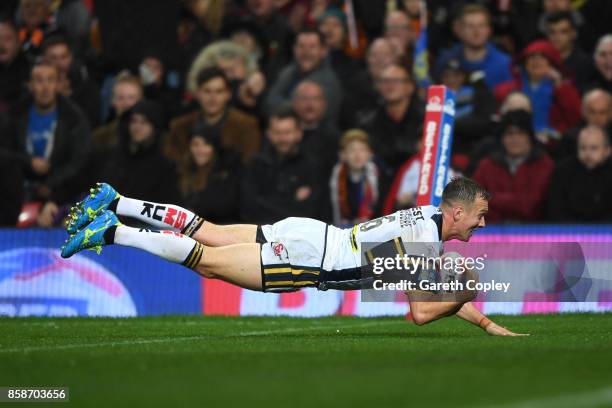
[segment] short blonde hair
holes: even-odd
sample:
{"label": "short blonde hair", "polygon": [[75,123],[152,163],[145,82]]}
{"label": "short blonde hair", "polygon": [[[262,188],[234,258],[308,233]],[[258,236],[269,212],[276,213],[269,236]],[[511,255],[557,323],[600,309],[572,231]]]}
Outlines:
{"label": "short blonde hair", "polygon": [[350,144],[354,142],[360,142],[366,144],[370,149],[371,147],[368,134],[364,130],[360,129],[350,129],[344,132],[340,140],[340,147],[342,151]]}

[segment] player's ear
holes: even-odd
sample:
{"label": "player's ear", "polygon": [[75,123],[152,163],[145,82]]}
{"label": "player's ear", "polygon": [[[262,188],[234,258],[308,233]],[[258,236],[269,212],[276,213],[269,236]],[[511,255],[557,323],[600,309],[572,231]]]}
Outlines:
{"label": "player's ear", "polygon": [[459,221],[463,217],[464,209],[462,205],[457,205],[453,207],[453,215],[454,221]]}

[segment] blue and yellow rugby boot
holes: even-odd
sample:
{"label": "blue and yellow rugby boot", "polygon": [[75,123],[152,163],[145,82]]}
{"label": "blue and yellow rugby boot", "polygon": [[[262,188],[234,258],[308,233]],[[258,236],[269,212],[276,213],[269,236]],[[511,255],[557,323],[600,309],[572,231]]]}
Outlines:
{"label": "blue and yellow rugby boot", "polygon": [[97,183],[95,188],[90,189],[90,194],[71,208],[70,215],[66,224],[66,229],[69,234],[74,234],[86,225],[92,221],[100,214],[108,208],[111,203],[121,196],[113,187],[106,183]]}
{"label": "blue and yellow rugby boot", "polygon": [[103,246],[112,243],[112,237],[109,239],[105,239],[105,234],[109,229],[113,229],[112,233],[114,234],[115,227],[121,225],[116,215],[111,211],[104,211],[97,215],[93,221],[87,225],[81,230],[75,234],[71,235],[61,248],[61,257],[68,258],[77,253],[83,250],[88,249],[96,250],[99,255]]}

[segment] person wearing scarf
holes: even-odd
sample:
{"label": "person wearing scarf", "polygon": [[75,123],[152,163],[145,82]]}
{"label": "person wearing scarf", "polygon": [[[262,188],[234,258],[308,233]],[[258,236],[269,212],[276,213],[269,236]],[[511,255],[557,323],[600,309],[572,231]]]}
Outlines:
{"label": "person wearing scarf", "polygon": [[373,160],[373,154],[369,142],[367,133],[359,129],[352,129],[345,132],[340,141],[340,161],[334,167],[330,181],[330,188],[334,225],[346,225],[358,223],[379,216],[382,193],[387,183],[384,177]]}

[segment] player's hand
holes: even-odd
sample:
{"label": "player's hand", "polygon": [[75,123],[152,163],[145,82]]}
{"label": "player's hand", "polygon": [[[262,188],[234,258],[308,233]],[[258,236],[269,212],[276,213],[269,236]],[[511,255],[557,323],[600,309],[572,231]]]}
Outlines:
{"label": "player's hand", "polygon": [[518,336],[529,336],[529,334],[525,334],[515,333],[509,330],[504,327],[500,326],[495,323],[491,322],[486,328],[486,332],[490,335],[495,336],[509,336],[513,337]]}

